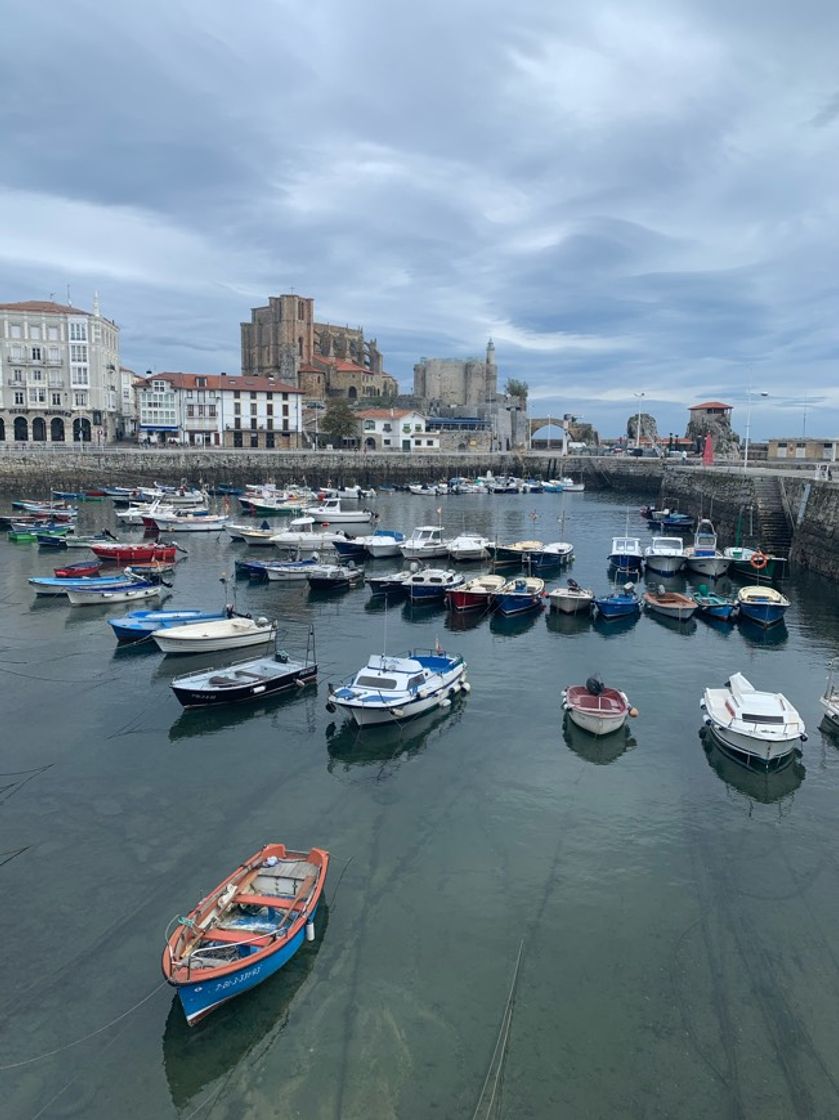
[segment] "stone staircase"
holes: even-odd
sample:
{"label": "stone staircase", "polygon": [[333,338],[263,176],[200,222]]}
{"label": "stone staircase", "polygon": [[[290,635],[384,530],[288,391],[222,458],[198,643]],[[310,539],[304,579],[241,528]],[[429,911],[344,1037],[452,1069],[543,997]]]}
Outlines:
{"label": "stone staircase", "polygon": [[785,557],[789,556],[792,542],[792,525],[786,509],[781,488],[781,481],[776,477],[755,474],[752,478],[755,502],[760,530],[760,545],[767,552]]}

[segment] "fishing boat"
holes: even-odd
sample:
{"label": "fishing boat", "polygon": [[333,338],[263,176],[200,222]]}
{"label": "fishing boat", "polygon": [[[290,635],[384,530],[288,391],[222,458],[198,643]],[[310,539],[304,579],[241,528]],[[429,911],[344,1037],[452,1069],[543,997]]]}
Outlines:
{"label": "fishing boat", "polygon": [[310,589],[315,590],[341,590],[364,583],[364,570],[350,562],[345,565],[314,565],[307,578]]}
{"label": "fishing boat", "polygon": [[505,585],[506,581],[504,576],[493,574],[485,574],[469,580],[459,587],[446,592],[446,604],[452,611],[463,612],[477,609],[488,611],[494,607],[494,597]]}
{"label": "fishing boat", "polygon": [[220,669],[210,668],[172,678],[171,687],[177,699],[185,708],[206,708],[252,700],[262,700],[290,689],[298,689],[317,680],[318,665],[307,656],[303,661],[292,660],[285,652],[278,652],[275,656],[237,662]]}
{"label": "fishing boat", "polygon": [[113,631],[118,643],[128,643],[140,641],[150,638],[155,631],[196,622],[217,620],[229,617],[228,611],[205,611],[201,609],[184,608],[176,610],[137,610],[119,618],[107,620]]}
{"label": "fishing boat", "polygon": [[746,765],[766,769],[780,767],[790,762],[799,743],[806,740],[805,727],[800,715],[783,694],[756,690],[740,672],[732,675],[723,688],[706,688],[700,705],[705,714],[705,724],[721,747],[739,761]]}
{"label": "fishing boat", "polygon": [[357,484],[344,487],[324,487],[320,488],[317,494],[318,500],[322,501],[327,498],[337,498],[352,501],[358,501],[375,498],[377,493],[375,489],[366,489]]}
{"label": "fishing boat", "polygon": [[396,572],[373,576],[368,575],[365,582],[374,596],[384,596],[394,599],[408,594],[408,581],[414,573],[409,569]]}
{"label": "fishing boat", "polygon": [[66,595],[71,588],[94,589],[113,589],[124,587],[136,586],[138,582],[146,582],[121,573],[109,576],[78,576],[60,577],[56,576],[48,577],[28,577],[28,583],[35,589],[36,596],[57,596]]}
{"label": "fishing boat", "polygon": [[667,591],[662,584],[655,590],[646,590],[643,595],[643,601],[647,610],[663,617],[682,622],[692,618],[697,609],[696,601],[689,595],[674,591]]}
{"label": "fishing boat", "polygon": [[593,609],[596,617],[600,616],[606,620],[616,619],[633,615],[639,612],[641,608],[641,603],[632,583],[628,581],[622,589],[605,596],[595,596],[593,600]]}
{"label": "fishing boat", "polygon": [[644,560],[646,569],[660,575],[673,575],[680,571],[684,565],[685,561],[684,545],[679,537],[654,536],[650,544],[644,550]]}
{"label": "fishing boat", "polygon": [[[266,542],[271,544],[270,538],[276,530],[272,528],[265,519],[260,526],[256,527],[252,525],[229,521],[224,527],[225,532],[232,542],[242,542],[246,541],[246,535],[258,529],[260,534],[264,534]],[[262,543],[261,535],[257,543]]]}
{"label": "fishing boat", "polygon": [[151,636],[160,650],[167,654],[216,652],[266,644],[275,640],[277,632],[277,623],[262,617],[256,619],[238,616],[230,618],[182,625],[153,631]]}
{"label": "fishing boat", "polygon": [[739,575],[754,578],[758,573],[760,578],[773,579],[779,579],[786,575],[788,564],[788,558],[768,553],[759,548],[752,548],[738,546],[725,548],[722,553],[729,561],[731,571]]}
{"label": "fishing boat", "polygon": [[120,564],[141,563],[148,563],[158,561],[166,562],[175,560],[179,546],[159,543],[104,543],[92,545],[91,549],[97,557],[103,560]]}
{"label": "fishing boat", "polygon": [[400,543],[399,549],[405,559],[412,560],[421,560],[447,556],[450,542],[443,537],[443,528],[439,526],[421,526],[415,528],[409,538]]}
{"label": "fishing boat", "polygon": [[839,730],[839,689],[834,681],[834,675],[837,665],[837,659],[828,662],[828,675],[825,690],[819,701],[824,711],[824,718],[833,731]]}
{"label": "fishing boat", "polygon": [[496,563],[502,565],[521,564],[525,556],[544,548],[544,542],[534,539],[513,542],[509,544],[495,544],[491,549]]}
{"label": "fishing boat", "polygon": [[314,847],[307,852],[292,851],[280,843],[269,843],[245,861],[183,917],[174,918],[166,932],[166,944],[162,959],[163,976],[176,989],[188,1023],[192,1026],[222,1004],[265,981],[291,959],[306,940],[315,940],[314,920],[323,890],[330,858],[328,852]]}
{"label": "fishing boat", "polygon": [[304,508],[304,513],[319,523],[328,526],[345,523],[360,524],[368,524],[377,517],[373,512],[365,509],[359,510],[351,510],[343,509],[341,498],[327,498],[322,503]]}
{"label": "fishing boat", "polygon": [[693,530],[696,518],[689,514],[676,511],[662,513],[660,517],[653,516],[648,521],[648,528],[654,531],[687,533]]}
{"label": "fishing boat", "polygon": [[639,538],[624,536],[612,538],[611,549],[608,556],[609,565],[619,574],[638,574],[643,570],[644,557]]}
{"label": "fishing boat", "polygon": [[485,560],[490,554],[491,541],[483,536],[468,534],[463,534],[449,540],[448,552],[451,559],[457,562],[468,562]]}
{"label": "fishing boat", "polygon": [[371,655],[366,665],[336,689],[330,685],[327,710],[333,712],[338,708],[349,714],[362,727],[405,720],[436,707],[447,707],[459,691],[469,692],[470,687],[466,679],[466,663],[460,655],[450,656],[443,650],[412,650],[402,656]]}
{"label": "fishing boat", "polygon": [[55,578],[64,579],[76,579],[97,576],[101,570],[101,562],[95,560],[91,561],[82,561],[53,569],[53,574]]}
{"label": "fishing boat", "polygon": [[582,480],[575,482],[570,476],[565,476],[559,480],[559,485],[563,493],[583,492],[585,489],[585,485]]}
{"label": "fishing boat", "polygon": [[735,600],[729,597],[709,591],[705,585],[701,585],[692,595],[697,605],[697,612],[705,617],[727,622],[732,622],[738,612],[738,606]]}
{"label": "fishing boat", "polygon": [[143,519],[143,524],[163,532],[171,533],[200,532],[221,532],[229,520],[228,515],[217,515],[201,512],[194,512],[186,510],[164,514],[159,511]]}
{"label": "fishing boat", "polygon": [[319,556],[316,552],[311,558],[283,561],[270,561],[260,564],[261,573],[271,582],[305,582],[311,574],[322,567]]}
{"label": "fishing boat", "polygon": [[159,500],[173,506],[188,507],[206,503],[206,493],[202,490],[191,488],[186,485],[168,486],[156,483],[151,487],[139,487],[137,492],[139,498],[148,502],[153,502]]}
{"label": "fishing boat", "polygon": [[740,617],[759,624],[764,627],[769,627],[781,622],[790,602],[784,595],[771,586],[763,585],[741,587],[737,593],[737,602],[739,609]]}
{"label": "fishing boat", "polygon": [[527,551],[522,554],[522,564],[526,571],[532,574],[551,571],[568,563],[573,559],[574,549],[573,545],[567,542],[548,542],[538,549]]}
{"label": "fishing boat", "polygon": [[458,588],[464,584],[465,580],[463,575],[450,569],[432,568],[428,567],[410,573],[406,581],[408,596],[412,602],[432,602],[444,599],[447,593]]}
{"label": "fishing boat", "polygon": [[590,677],[584,685],[567,686],[562,695],[562,705],[570,720],[577,726],[595,736],[609,735],[623,728],[628,717],[637,715],[637,710],[632,707],[625,693],[616,689],[606,687],[597,677]]}
{"label": "fishing boat", "polygon": [[494,596],[495,607],[501,615],[508,617],[542,609],[544,605],[545,589],[545,581],[537,577],[526,575],[507,581]]}
{"label": "fishing boat", "polygon": [[685,549],[685,561],[688,569],[710,579],[715,579],[724,574],[728,569],[729,561],[717,547],[717,536],[712,522],[707,519],[701,519],[697,526],[692,545]]}
{"label": "fishing boat", "polygon": [[549,610],[569,614],[590,610],[595,598],[593,590],[581,587],[575,580],[568,578],[566,587],[556,588],[548,593]]}
{"label": "fishing boat", "polygon": [[260,527],[237,525],[236,530],[236,539],[243,541],[247,545],[253,547],[260,547],[273,548],[275,544],[276,529],[264,523]]}
{"label": "fishing boat", "polygon": [[50,536],[63,539],[71,530],[71,525],[58,525],[46,527],[35,524],[20,524],[13,522],[7,533],[7,539],[11,542],[35,542],[40,537]]}
{"label": "fishing boat", "polygon": [[129,583],[110,587],[83,587],[78,584],[67,589],[67,598],[72,606],[105,605],[157,598],[169,592],[165,585],[136,581]]}
{"label": "fishing boat", "polygon": [[393,530],[376,530],[373,534],[355,538],[357,543],[362,543],[367,553],[374,559],[397,557],[401,555],[400,548],[405,539],[404,534]]}
{"label": "fishing boat", "polygon": [[271,539],[275,546],[286,549],[298,549],[317,550],[331,547],[336,539],[340,539],[342,535],[323,526],[316,527],[316,523],[313,517],[305,516],[292,519],[289,523],[289,528],[274,534]]}

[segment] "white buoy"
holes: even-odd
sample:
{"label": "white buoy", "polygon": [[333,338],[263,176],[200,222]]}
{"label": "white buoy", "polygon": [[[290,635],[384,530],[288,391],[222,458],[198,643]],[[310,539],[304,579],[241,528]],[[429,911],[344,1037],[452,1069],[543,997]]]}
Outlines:
{"label": "white buoy", "polygon": [[307,942],[313,942],[315,939],[315,929],[314,922],[311,920],[306,923],[305,930],[305,937]]}

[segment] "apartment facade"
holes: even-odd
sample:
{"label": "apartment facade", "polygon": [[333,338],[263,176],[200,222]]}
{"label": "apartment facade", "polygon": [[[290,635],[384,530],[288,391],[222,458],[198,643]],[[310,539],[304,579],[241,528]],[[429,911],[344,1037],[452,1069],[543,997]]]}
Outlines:
{"label": "apartment facade", "polygon": [[359,427],[360,448],[367,451],[434,451],[440,448],[439,435],[427,431],[426,418],[416,411],[394,408],[371,408],[358,410],[356,414]]}
{"label": "apartment facade", "polygon": [[50,301],[28,301],[0,304],[0,440],[19,444],[76,442],[102,444],[119,439],[121,398],[118,325],[101,315],[97,297],[92,312]]}
{"label": "apartment facade", "polygon": [[297,449],[302,443],[302,391],[273,378],[165,372],[153,374],[135,382],[138,439],[145,444],[170,444],[251,449]]}

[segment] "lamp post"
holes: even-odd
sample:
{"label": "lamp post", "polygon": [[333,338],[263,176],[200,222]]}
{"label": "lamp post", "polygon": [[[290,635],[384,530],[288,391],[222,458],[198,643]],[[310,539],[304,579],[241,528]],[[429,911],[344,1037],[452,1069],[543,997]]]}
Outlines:
{"label": "lamp post", "polygon": [[640,429],[641,411],[643,398],[646,396],[644,391],[632,394],[638,401],[638,408],[636,426],[636,449],[640,448],[640,442],[641,434]]}
{"label": "lamp post", "polygon": [[[750,430],[753,390],[750,384],[747,393],[747,414],[746,429],[744,451],[744,461],[743,468],[745,472],[748,468],[748,460],[750,441]],[[758,395],[763,398],[768,397],[768,393],[762,390]]]}

